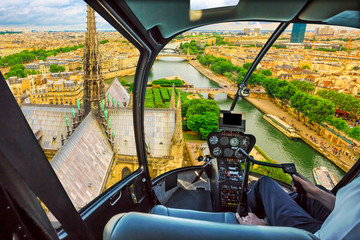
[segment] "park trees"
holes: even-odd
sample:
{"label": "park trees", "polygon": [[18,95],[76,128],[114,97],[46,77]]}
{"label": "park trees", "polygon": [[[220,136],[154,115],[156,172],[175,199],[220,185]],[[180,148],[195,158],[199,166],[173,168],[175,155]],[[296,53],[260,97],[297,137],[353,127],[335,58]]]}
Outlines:
{"label": "park trees", "polygon": [[213,131],[215,131],[218,127],[218,118],[220,109],[217,104],[214,100],[202,99],[195,99],[190,101],[186,112],[187,124],[187,128],[198,133],[201,139],[206,139],[208,134]]}
{"label": "park trees", "polygon": [[51,64],[53,65],[50,65],[50,72],[54,73],[59,72],[64,72],[65,70],[66,69],[62,66],[59,66],[55,64]]}
{"label": "park trees", "polygon": [[27,77],[26,76],[25,71],[24,73],[25,68],[23,64],[16,64],[12,66],[11,67],[9,71],[6,75],[5,77],[6,79],[10,77],[15,76],[19,78]]}
{"label": "park trees", "polygon": [[129,85],[128,84],[127,80],[123,79],[120,80],[121,85],[125,86]]}
{"label": "park trees", "polygon": [[262,69],[261,72],[263,75],[271,77],[272,75],[272,74],[271,70],[267,69]]}
{"label": "park trees", "polygon": [[308,117],[310,125],[314,122],[318,124],[319,124],[326,121],[329,117],[334,115],[335,113],[334,104],[330,101],[326,99],[323,99],[317,96],[310,96],[310,98],[308,102],[308,105],[304,108],[306,109],[305,114]]}
{"label": "park trees", "polygon": [[350,132],[349,134],[350,136],[351,137],[359,141],[360,141],[360,128],[359,126],[355,126]]}
{"label": "park trees", "polygon": [[331,100],[335,105],[336,108],[345,111],[349,112],[351,117],[353,117],[360,114],[360,99],[348,94],[340,93],[333,91],[329,91],[325,89],[323,89],[319,91],[318,90],[317,95],[325,99]]}
{"label": "park trees", "polygon": [[180,49],[182,49],[183,53],[187,54],[189,52],[190,55],[194,55],[203,54],[203,50],[205,49],[198,46],[195,40],[190,40],[192,41],[179,45]]}
{"label": "park trees", "polygon": [[243,64],[243,68],[245,68],[246,70],[250,70],[249,69],[252,64],[253,63],[245,63]]}
{"label": "park trees", "polygon": [[305,92],[311,94],[314,92],[315,88],[315,86],[311,83],[304,81],[300,81],[295,79],[290,82],[297,87],[300,91]]}
{"label": "park trees", "polygon": [[[296,110],[298,114],[297,119],[300,120],[300,114],[303,113],[304,114],[308,107],[308,103],[311,96],[308,94],[304,93],[300,91],[298,91],[290,98],[291,106],[292,107]],[[304,119],[304,124],[305,122],[305,117]]]}

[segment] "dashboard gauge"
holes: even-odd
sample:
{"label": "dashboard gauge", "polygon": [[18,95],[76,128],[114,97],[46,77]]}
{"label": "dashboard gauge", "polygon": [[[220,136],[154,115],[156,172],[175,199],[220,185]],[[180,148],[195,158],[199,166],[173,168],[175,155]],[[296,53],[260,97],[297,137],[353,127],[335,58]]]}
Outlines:
{"label": "dashboard gauge", "polygon": [[230,145],[234,147],[239,145],[240,142],[239,139],[234,137],[235,138],[230,139]]}
{"label": "dashboard gauge", "polygon": [[241,146],[244,147],[248,147],[250,145],[250,141],[248,137],[244,137],[241,141]]}
{"label": "dashboard gauge", "polygon": [[223,145],[228,145],[229,143],[229,138],[227,137],[224,137],[220,138],[220,144]]}
{"label": "dashboard gauge", "polygon": [[213,145],[217,144],[219,140],[218,141],[218,137],[214,136],[212,136],[211,138],[210,136],[209,143]]}
{"label": "dashboard gauge", "polygon": [[213,155],[217,157],[221,155],[222,152],[220,148],[219,147],[215,147],[213,150]]}
{"label": "dashboard gauge", "polygon": [[239,151],[235,151],[235,157],[239,159],[242,158],[243,158],[243,156],[241,152]]}
{"label": "dashboard gauge", "polygon": [[231,157],[233,154],[233,150],[229,149],[231,148],[226,148],[224,151],[224,156],[227,157]]}

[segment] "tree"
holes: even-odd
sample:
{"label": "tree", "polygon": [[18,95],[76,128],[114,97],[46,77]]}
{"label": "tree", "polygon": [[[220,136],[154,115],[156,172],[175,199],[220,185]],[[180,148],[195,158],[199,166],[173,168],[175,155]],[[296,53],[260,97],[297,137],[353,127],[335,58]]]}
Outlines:
{"label": "tree", "polygon": [[129,86],[129,91],[132,92],[133,92],[134,84],[135,83],[130,83]]}
{"label": "tree", "polygon": [[360,128],[359,126],[355,126],[350,132],[349,134],[350,136],[351,137],[355,139],[360,141]]}
{"label": "tree", "polygon": [[50,66],[50,72],[54,73],[58,72],[58,66],[54,64],[53,64],[51,65]]}
{"label": "tree", "polygon": [[206,139],[207,135],[211,132],[217,129],[218,125],[218,118],[220,109],[217,104],[214,100],[200,99],[195,99],[190,101],[186,112],[187,124],[188,129],[199,133],[201,139]]}
{"label": "tree", "polygon": [[63,72],[65,71],[65,68],[62,66],[58,66],[58,71]]}
{"label": "tree", "polygon": [[108,40],[103,40],[99,41],[100,44],[104,44],[110,41]]}
{"label": "tree", "polygon": [[349,128],[348,123],[347,125],[346,121],[341,118],[335,118],[333,122],[335,124],[333,124],[337,129],[346,133],[348,133],[350,129]]}
{"label": "tree", "polygon": [[263,75],[268,76],[272,76],[272,74],[271,70],[267,69],[265,69],[261,71]]}
{"label": "tree", "polygon": [[121,85],[125,86],[129,84],[128,83],[125,79],[121,79],[120,81]]}
{"label": "tree", "polygon": [[326,121],[331,116],[335,114],[334,104],[330,101],[316,96],[310,96],[310,98],[306,107],[306,112],[310,123],[314,122],[318,124],[319,124]]}
{"label": "tree", "polygon": [[243,63],[243,68],[245,68],[246,70],[250,70],[249,69],[252,64],[253,63],[245,63],[244,65]]}
{"label": "tree", "polygon": [[360,67],[359,66],[355,66],[354,65],[353,70],[357,70],[360,69]]}
{"label": "tree", "polygon": [[302,69],[306,69],[310,70],[310,67],[308,65],[304,65],[303,67],[302,65]]}

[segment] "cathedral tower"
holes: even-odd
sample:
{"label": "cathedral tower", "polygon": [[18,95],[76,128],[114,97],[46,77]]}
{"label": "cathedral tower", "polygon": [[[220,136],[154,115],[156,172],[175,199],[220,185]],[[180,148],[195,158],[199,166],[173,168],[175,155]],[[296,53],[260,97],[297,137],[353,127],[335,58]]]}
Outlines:
{"label": "cathedral tower", "polygon": [[84,63],[83,67],[84,71],[84,104],[86,113],[93,112],[96,116],[100,116],[100,103],[105,97],[105,91],[101,66],[101,59],[99,51],[99,46],[96,29],[95,14],[94,10],[89,6],[87,6],[87,31],[85,36],[84,57]]}
{"label": "cathedral tower", "polygon": [[[177,105],[175,110],[176,112],[176,116],[175,127],[173,135],[171,140],[170,155],[174,157],[174,159],[173,163],[175,167],[176,168],[183,167],[184,144],[183,132],[182,125],[181,102],[181,89],[179,92]],[[175,93],[173,96],[174,96],[175,99]]]}

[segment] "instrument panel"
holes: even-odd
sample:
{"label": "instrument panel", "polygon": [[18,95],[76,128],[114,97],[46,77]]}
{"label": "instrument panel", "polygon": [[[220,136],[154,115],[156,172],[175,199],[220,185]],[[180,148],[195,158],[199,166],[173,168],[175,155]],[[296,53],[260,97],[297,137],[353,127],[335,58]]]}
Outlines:
{"label": "instrument panel", "polygon": [[219,202],[221,208],[226,208],[224,210],[236,208],[240,199],[240,194],[243,177],[243,171],[240,163],[245,157],[237,150],[241,148],[249,153],[254,146],[256,141],[254,136],[240,132],[235,132],[224,131],[220,132],[214,132],[209,134],[207,140],[211,155],[215,158],[217,163],[216,166],[218,174],[218,194],[216,198]]}
{"label": "instrument panel", "polygon": [[226,132],[214,132],[209,134],[208,139],[208,143],[211,155],[216,158],[227,158],[244,159],[244,157],[238,150],[240,147],[248,153],[249,153],[255,144],[255,136],[237,132]]}

